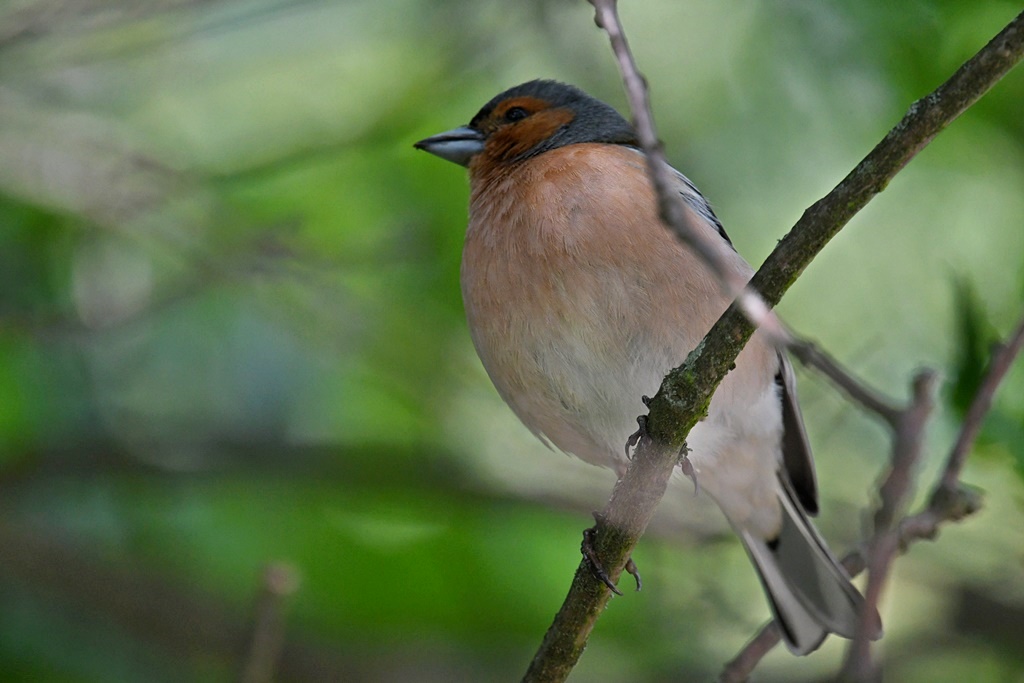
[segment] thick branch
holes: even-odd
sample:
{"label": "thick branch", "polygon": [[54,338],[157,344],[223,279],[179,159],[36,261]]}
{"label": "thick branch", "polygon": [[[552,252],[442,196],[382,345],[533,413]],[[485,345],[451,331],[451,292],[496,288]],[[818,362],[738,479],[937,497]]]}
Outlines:
{"label": "thick branch", "polygon": [[[809,208],[760,268],[750,283],[771,306],[775,304],[827,242],[897,174],[934,136],[985,93],[1020,60],[1024,51],[1024,12],[937,90],[914,104],[900,122],[832,192]],[[755,329],[746,316],[731,306],[680,368],[671,371],[651,403],[648,430],[654,442],[643,441],[625,475],[617,484],[598,524],[597,555],[613,580],[617,579],[661,498],[677,459],[677,454],[692,426],[704,415],[712,394]],[[593,577],[586,565],[581,562],[566,599],[527,672],[523,681],[563,681],[575,664],[611,592]],[[613,0],[591,0],[598,13],[598,22],[612,38],[617,57],[635,67],[635,62],[614,35],[623,35]],[[641,118],[634,110],[634,121]]]}

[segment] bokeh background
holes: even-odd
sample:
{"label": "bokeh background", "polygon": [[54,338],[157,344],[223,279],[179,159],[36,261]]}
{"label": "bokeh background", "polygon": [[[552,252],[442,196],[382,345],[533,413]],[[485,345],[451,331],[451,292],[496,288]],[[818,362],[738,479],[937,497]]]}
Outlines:
{"label": "bokeh background", "polygon": [[[610,52],[587,3],[429,0],[10,0],[0,4],[0,679],[6,681],[127,682],[259,680],[261,670],[282,681],[507,681],[519,678],[567,590],[590,511],[604,505],[613,477],[539,445],[500,402],[475,358],[462,316],[457,274],[468,195],[463,169],[411,149],[413,141],[464,123],[497,91],[539,75],[570,81],[624,110],[624,97]],[[646,2],[623,2],[625,26],[652,88],[656,116],[671,159],[707,193],[740,251],[757,265],[808,205],[829,190],[918,98],[936,86],[1021,10],[1017,3],[990,0]],[[785,319],[880,389],[901,398],[916,367],[938,367],[947,380],[920,476],[920,500],[942,460],[993,339],[1007,331],[1024,304],[1024,72],[1019,69],[944,133],[819,256],[780,306]],[[883,606],[888,634],[880,647],[891,681],[1023,681],[1024,668],[1024,374],[1018,366],[1004,385],[964,478],[985,492],[985,510],[899,560]],[[768,616],[755,576],[714,509],[685,483],[671,492],[636,554],[646,589],[611,601],[572,680],[601,682],[709,680]],[[859,540],[889,444],[884,430],[810,372],[800,371],[801,394],[824,493],[820,527],[839,553]],[[801,661],[779,649],[760,668],[760,680],[818,680],[835,671],[844,647],[836,640]]]}

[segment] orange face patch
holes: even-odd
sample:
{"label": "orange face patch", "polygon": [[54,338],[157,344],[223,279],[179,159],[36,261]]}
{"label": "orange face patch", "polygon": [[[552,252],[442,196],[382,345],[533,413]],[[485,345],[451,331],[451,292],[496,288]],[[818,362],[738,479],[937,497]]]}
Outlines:
{"label": "orange face patch", "polygon": [[506,161],[525,153],[551,136],[559,129],[573,120],[575,114],[567,109],[550,109],[532,115],[518,123],[500,128],[490,136],[485,145],[485,153],[497,160]]}
{"label": "orange face patch", "polygon": [[504,100],[497,104],[487,117],[478,124],[480,131],[486,134],[491,134],[502,127],[510,124],[506,117],[511,109],[522,109],[528,116],[551,108],[551,104],[544,100],[530,96],[523,96]]}
{"label": "orange face patch", "polygon": [[[510,99],[499,103],[488,117],[478,124],[480,129],[487,137],[484,154],[493,164],[511,160],[525,153],[553,135],[559,129],[572,121],[576,115],[569,108],[552,108],[549,102],[533,97],[525,96]],[[520,120],[510,121],[507,117],[512,110],[519,110],[526,115]]]}

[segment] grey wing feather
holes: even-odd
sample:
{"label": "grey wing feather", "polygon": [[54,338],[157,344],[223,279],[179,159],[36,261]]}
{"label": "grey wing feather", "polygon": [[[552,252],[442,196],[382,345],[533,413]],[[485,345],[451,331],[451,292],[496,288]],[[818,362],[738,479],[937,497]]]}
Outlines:
{"label": "grey wing feather", "polygon": [[714,227],[720,236],[732,247],[732,243],[720,221],[715,214],[710,204],[691,181],[683,174],[676,169],[672,168],[678,179],[682,182],[683,186],[680,193],[689,206],[710,224]]}
{"label": "grey wing feather", "polygon": [[783,412],[783,461],[785,474],[800,504],[808,514],[815,515],[818,511],[818,498],[816,477],[813,459],[796,394],[795,379],[793,368],[785,354],[779,351],[780,367],[776,380],[779,388]]}
{"label": "grey wing feather", "polygon": [[[682,173],[673,167],[669,166],[681,184],[680,193],[686,203],[700,216],[705,219],[728,244],[735,249],[723,226],[715,214],[710,204],[693,183]],[[640,148],[629,145],[628,148],[643,156],[644,152]]]}
{"label": "grey wing feather", "polygon": [[[779,500],[781,504],[783,523],[778,537],[767,542],[744,530],[737,530],[758,572],[783,636],[790,650],[799,655],[807,654],[817,648],[829,631],[847,638],[854,638],[864,611],[864,600],[852,584],[846,572],[829,550],[803,511],[794,491],[785,477],[780,477]],[[882,625],[876,610],[869,613],[868,635],[873,641],[882,635]]]}

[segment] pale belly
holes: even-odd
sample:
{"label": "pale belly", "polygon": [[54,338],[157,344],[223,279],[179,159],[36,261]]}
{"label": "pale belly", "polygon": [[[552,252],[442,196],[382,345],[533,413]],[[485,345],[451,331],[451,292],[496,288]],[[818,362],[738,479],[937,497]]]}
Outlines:
{"label": "pale belly", "polygon": [[[677,333],[653,336],[640,320],[630,320],[621,333],[610,333],[604,312],[630,305],[616,299],[614,287],[589,290],[590,294],[554,305],[535,308],[529,285],[516,290],[520,296],[501,303],[502,316],[480,307],[486,303],[467,291],[466,304],[473,339],[482,362],[500,395],[531,431],[554,446],[595,465],[609,467],[621,473],[628,463],[624,444],[637,427],[636,417],[647,412],[641,397],[655,395],[667,371],[681,363],[697,341]],[[693,428],[687,440],[689,459],[700,490],[714,499],[734,525],[770,535],[778,522],[776,473],[780,465],[781,421],[780,403],[771,375],[756,372],[756,362],[772,351],[755,338],[712,400],[707,417]]]}

